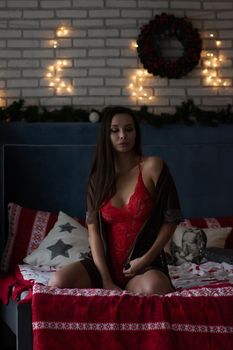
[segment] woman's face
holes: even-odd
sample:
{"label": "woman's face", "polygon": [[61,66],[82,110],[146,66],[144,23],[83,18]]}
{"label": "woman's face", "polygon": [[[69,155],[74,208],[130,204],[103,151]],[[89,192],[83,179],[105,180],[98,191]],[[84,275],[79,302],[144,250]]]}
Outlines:
{"label": "woman's face", "polygon": [[113,148],[115,151],[124,153],[129,152],[133,150],[135,144],[136,132],[134,122],[132,117],[128,114],[115,114],[112,120],[110,128],[110,138]]}

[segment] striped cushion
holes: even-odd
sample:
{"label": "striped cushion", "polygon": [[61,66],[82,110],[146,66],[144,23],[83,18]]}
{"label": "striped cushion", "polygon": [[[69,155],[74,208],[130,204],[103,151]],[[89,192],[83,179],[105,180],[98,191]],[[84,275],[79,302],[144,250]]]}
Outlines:
{"label": "striped cushion", "polygon": [[14,269],[18,263],[22,263],[24,257],[37,248],[44,238],[53,227],[57,220],[58,214],[45,211],[41,211],[24,207],[14,203],[10,203],[8,207],[8,237],[1,261],[0,270],[5,273],[14,271]]}

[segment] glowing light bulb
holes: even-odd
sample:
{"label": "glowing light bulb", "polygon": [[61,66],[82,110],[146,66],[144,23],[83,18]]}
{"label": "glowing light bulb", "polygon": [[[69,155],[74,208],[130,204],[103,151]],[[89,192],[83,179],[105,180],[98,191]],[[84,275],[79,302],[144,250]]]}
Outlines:
{"label": "glowing light bulb", "polygon": [[73,90],[71,86],[68,86],[67,88],[67,92],[72,93]]}
{"label": "glowing light bulb", "polygon": [[58,28],[56,33],[59,37],[68,35],[69,31],[70,30],[66,27],[61,26],[63,27]]}
{"label": "glowing light bulb", "polygon": [[131,44],[131,49],[136,49],[138,46],[136,41],[132,41]]}

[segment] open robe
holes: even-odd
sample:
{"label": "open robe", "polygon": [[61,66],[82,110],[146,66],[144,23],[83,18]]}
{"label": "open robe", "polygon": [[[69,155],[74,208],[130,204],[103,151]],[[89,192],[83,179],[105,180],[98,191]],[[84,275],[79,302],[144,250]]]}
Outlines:
{"label": "open robe", "polygon": [[[164,162],[163,167],[157,182],[153,196],[153,205],[150,217],[146,221],[136,237],[131,248],[125,264],[128,264],[132,260],[145,254],[153,244],[158,234],[161,227],[164,223],[179,223],[181,219],[181,213],[179,201],[176,188],[174,181],[166,164]],[[104,245],[106,256],[108,256],[107,237],[107,232],[100,211],[93,210],[93,183],[90,183],[87,196],[87,215],[86,220],[87,224],[98,222],[100,234]],[[152,265],[157,266],[167,274],[168,274],[167,264],[163,250],[160,255],[156,257]]]}

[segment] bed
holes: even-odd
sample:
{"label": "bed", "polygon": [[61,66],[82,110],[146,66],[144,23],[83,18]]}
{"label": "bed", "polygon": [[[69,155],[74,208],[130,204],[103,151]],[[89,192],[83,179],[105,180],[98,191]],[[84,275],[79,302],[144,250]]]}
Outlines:
{"label": "bed", "polygon": [[[1,303],[1,318],[16,336],[17,350],[31,350],[34,343],[34,350],[64,349],[68,341],[70,349],[92,349],[98,344],[108,349],[121,349],[133,347],[140,349],[149,348],[174,349],[174,338],[178,349],[228,349],[233,341],[233,316],[227,311],[233,307],[233,264],[231,264],[231,249],[233,249],[233,201],[233,165],[231,161],[233,154],[233,125],[220,125],[214,128],[201,126],[168,125],[158,129],[142,124],[143,146],[145,155],[155,154],[161,156],[167,163],[175,180],[180,199],[184,220],[180,229],[184,230],[189,226],[198,226],[212,237],[224,228],[228,228],[220,250],[229,253],[216,261],[216,252],[207,251],[215,255],[214,259],[209,258],[202,264],[191,261],[169,266],[177,291],[166,296],[144,296],[100,290],[69,290],[49,289],[46,285],[46,280],[51,272],[42,268],[41,275],[32,268],[28,270],[23,261],[16,261],[21,249],[26,249],[26,255],[37,249],[43,235],[50,233],[59,218],[60,211],[71,218],[78,218],[80,226],[85,215],[85,195],[86,181],[93,155],[99,125],[90,123],[16,124],[0,126],[1,152],[1,201],[0,205],[1,225],[0,241],[5,273],[0,281],[2,289],[4,278],[8,278],[9,285],[14,285],[13,292],[7,304]],[[15,242],[25,244],[23,248],[18,244],[8,250],[15,249],[14,259],[6,258],[6,245],[9,228],[9,202],[13,218],[22,215],[21,220],[24,224]],[[46,215],[46,233],[33,241],[28,252],[26,228],[30,228],[32,217],[42,221]],[[9,283],[9,275],[13,279]]]}

